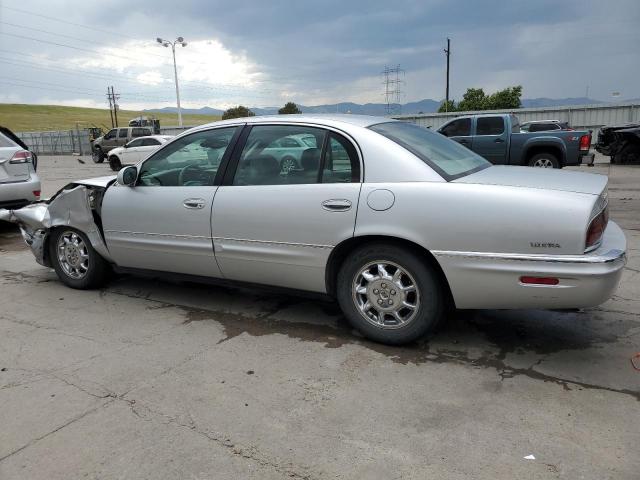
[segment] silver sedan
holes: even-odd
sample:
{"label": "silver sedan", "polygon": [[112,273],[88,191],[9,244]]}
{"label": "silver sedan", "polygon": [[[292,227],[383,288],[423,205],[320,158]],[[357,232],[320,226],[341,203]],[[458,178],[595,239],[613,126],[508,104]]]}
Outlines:
{"label": "silver sedan", "polygon": [[[148,270],[325,293],[336,297],[349,321],[369,339],[400,345],[427,335],[443,319],[448,308],[562,308],[594,306],[607,300],[617,287],[625,262],[626,240],[620,228],[608,219],[607,177],[587,173],[492,165],[476,154],[441,135],[412,124],[377,117],[292,115],[228,120],[192,129],[167,143],[139,165],[124,168],[114,177],[73,182],[47,202],[12,211],[0,211],[0,218],[18,222],[38,262],[54,268],[62,282],[74,288],[96,288],[104,282],[110,269]],[[313,138],[296,167],[284,169],[268,149],[276,141],[294,136]]]}

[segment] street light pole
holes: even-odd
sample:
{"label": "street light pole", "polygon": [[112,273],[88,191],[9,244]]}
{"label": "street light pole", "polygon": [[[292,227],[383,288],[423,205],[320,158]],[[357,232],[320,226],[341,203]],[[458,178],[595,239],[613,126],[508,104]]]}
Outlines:
{"label": "street light pole", "polygon": [[174,75],[176,92],[177,103],[178,121],[180,127],[183,126],[180,101],[179,86],[176,61],[175,50],[176,44],[180,44],[182,47],[186,47],[187,42],[185,42],[183,37],[179,37],[174,41],[172,42],[164,40],[158,37],[157,42],[165,47],[171,46],[172,50],[174,71]]}

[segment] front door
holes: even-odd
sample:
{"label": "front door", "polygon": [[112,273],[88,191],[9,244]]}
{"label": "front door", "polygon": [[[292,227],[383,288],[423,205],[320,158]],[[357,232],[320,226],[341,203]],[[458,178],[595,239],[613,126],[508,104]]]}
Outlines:
{"label": "front door", "polygon": [[120,160],[122,165],[132,165],[137,163],[140,159],[140,149],[144,148],[142,144],[143,139],[135,139],[128,143],[123,150],[119,153]]}
{"label": "front door", "polygon": [[464,117],[452,121],[440,128],[439,132],[444,135],[461,144],[470,149],[473,147],[473,138],[471,135],[471,117]]}
{"label": "front door", "polygon": [[476,118],[476,133],[474,137],[472,149],[478,154],[494,164],[503,164],[507,163],[507,153],[508,137],[509,133],[506,131],[504,118],[501,116],[482,116]]}
{"label": "front door", "polygon": [[[251,128],[242,150],[232,159],[226,176],[215,197],[212,216],[212,232],[217,260],[225,278],[249,282],[322,292],[325,292],[325,267],[333,246],[353,236],[360,188],[360,162],[355,146],[345,136],[319,128],[294,125],[258,125]],[[312,135],[321,148],[309,147],[300,154],[300,167],[283,169],[277,158],[269,153],[269,146],[290,135]]]}
{"label": "front door", "polygon": [[118,266],[217,277],[221,275],[215,260],[211,237],[211,208],[216,191],[215,180],[221,160],[230,149],[237,127],[228,127],[194,133],[180,138],[160,150],[140,165],[137,184],[133,187],[117,185],[108,189],[103,200],[102,217],[106,243],[112,257]]}

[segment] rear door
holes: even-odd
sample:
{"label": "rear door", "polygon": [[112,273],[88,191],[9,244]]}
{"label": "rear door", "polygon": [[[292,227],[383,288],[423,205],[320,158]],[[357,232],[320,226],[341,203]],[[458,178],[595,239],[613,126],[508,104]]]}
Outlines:
{"label": "rear door", "polygon": [[472,150],[494,164],[507,164],[507,149],[509,132],[507,131],[504,117],[500,116],[483,116],[475,118],[475,133],[473,141]]}
{"label": "rear door", "polygon": [[472,122],[470,117],[466,117],[453,120],[442,127],[438,130],[440,133],[465,146],[468,148],[472,149],[473,145],[473,137],[471,136]]}
{"label": "rear door", "polygon": [[[353,235],[360,188],[360,157],[354,144],[345,136],[338,132],[310,126],[280,124],[248,126],[230,164],[222,186],[218,190],[214,202],[212,217],[212,233],[217,260],[225,278],[236,280],[321,292],[325,292],[325,267],[333,246]],[[307,147],[300,155],[300,169],[282,170],[276,157],[270,153],[270,145],[291,135],[312,135],[320,148]]]}

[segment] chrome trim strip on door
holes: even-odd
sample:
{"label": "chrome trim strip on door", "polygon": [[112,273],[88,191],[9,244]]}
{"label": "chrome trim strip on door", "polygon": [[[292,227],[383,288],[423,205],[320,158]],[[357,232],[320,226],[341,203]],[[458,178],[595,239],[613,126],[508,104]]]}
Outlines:
{"label": "chrome trim strip on door", "polygon": [[558,263],[603,264],[625,259],[626,255],[623,250],[613,249],[601,255],[556,255],[534,254],[501,253],[483,252],[475,252],[453,251],[433,250],[431,253],[436,256],[470,258],[491,260],[504,261],[526,261]]}
{"label": "chrome trim strip on door", "polygon": [[165,237],[180,238],[204,239],[218,241],[231,241],[245,243],[251,243],[268,244],[288,246],[313,248],[332,249],[335,245],[327,245],[309,244],[259,240],[243,239],[224,237],[196,236],[191,235],[171,234],[127,231],[105,230],[105,233],[116,233],[132,235]]}

